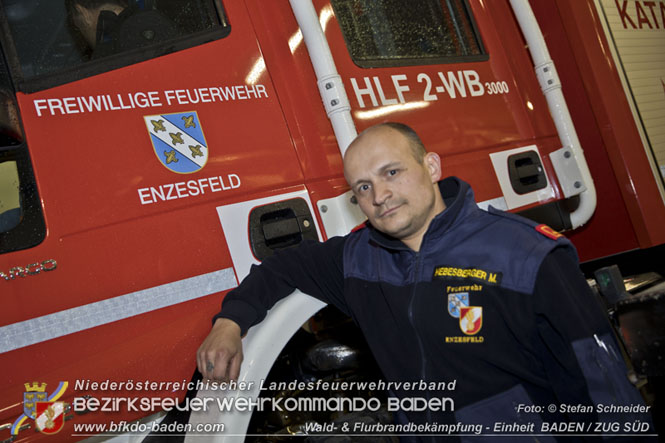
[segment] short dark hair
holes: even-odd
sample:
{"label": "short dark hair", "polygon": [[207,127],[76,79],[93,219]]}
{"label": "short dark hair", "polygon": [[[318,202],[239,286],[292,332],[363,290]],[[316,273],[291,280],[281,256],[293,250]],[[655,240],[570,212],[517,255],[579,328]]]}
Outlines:
{"label": "short dark hair", "polygon": [[387,127],[398,132],[406,138],[408,142],[414,157],[419,163],[422,163],[427,152],[425,147],[422,141],[414,129],[405,124],[397,122],[384,122],[366,129],[361,135],[366,132],[370,132],[379,129]]}

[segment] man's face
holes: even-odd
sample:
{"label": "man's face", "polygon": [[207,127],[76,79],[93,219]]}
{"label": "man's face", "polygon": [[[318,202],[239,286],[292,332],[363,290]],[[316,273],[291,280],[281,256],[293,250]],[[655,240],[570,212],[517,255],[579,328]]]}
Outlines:
{"label": "man's face", "polygon": [[[438,192],[435,192],[435,183],[440,179],[440,166],[438,156],[432,153],[427,154],[423,162],[418,162],[409,146],[408,141],[402,134],[393,129],[382,127],[364,134],[350,146],[344,158],[345,176],[354,193],[361,208],[373,226],[379,230],[403,241],[413,249],[418,250],[423,236],[432,218],[445,208]],[[410,244],[416,239],[415,248]]]}

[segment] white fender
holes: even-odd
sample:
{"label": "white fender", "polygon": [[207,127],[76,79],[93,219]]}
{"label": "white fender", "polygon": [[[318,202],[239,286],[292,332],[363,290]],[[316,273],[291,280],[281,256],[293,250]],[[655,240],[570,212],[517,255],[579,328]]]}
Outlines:
{"label": "white fender", "polygon": [[243,340],[244,357],[238,381],[245,382],[249,389],[230,391],[208,390],[198,392],[197,396],[203,400],[214,399],[208,405],[207,411],[192,412],[189,421],[194,427],[198,424],[222,423],[225,425],[223,434],[212,434],[204,438],[194,433],[187,435],[185,442],[243,442],[253,410],[242,411],[234,407],[229,411],[221,411],[216,401],[228,397],[247,400],[255,403],[259,395],[262,381],[266,379],[273,364],[283,348],[304,322],[326,305],[325,303],[297,291],[276,304],[261,323],[251,328]]}

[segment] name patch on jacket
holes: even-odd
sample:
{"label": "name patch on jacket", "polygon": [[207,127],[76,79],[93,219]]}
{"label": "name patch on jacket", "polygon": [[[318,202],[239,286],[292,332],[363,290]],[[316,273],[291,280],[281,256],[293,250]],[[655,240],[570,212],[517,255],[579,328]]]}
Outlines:
{"label": "name patch on jacket", "polygon": [[435,268],[433,277],[438,278],[454,277],[479,281],[490,284],[499,284],[501,281],[502,273],[485,270],[478,268],[462,268],[451,266],[440,266]]}

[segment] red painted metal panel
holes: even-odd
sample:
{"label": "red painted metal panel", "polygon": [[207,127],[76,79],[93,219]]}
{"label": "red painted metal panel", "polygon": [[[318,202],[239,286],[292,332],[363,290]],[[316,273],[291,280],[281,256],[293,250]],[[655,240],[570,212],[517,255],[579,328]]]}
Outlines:
{"label": "red painted metal panel", "polygon": [[[561,3],[541,2],[533,2],[532,5],[562,83],[562,89],[595,184],[598,200],[596,211],[589,222],[581,228],[565,234],[574,242],[583,261],[610,255],[637,248],[638,245],[628,211],[624,202],[607,154],[606,143],[612,142],[603,137],[595,114],[602,103],[593,101],[580,69],[592,65],[589,60],[576,58],[576,54],[579,50],[581,40],[570,36],[560,13]],[[601,29],[590,28],[584,37],[588,40]],[[602,50],[597,46],[596,51]],[[604,64],[612,61],[606,60]]]}
{"label": "red painted metal panel", "polygon": [[[665,240],[665,208],[644,150],[639,148],[642,144],[619,79],[593,0],[556,2],[559,12],[546,13],[538,18],[559,16],[574,59],[563,60],[564,66],[570,67],[571,73],[578,72],[592,112],[583,120],[581,133],[585,135],[591,132],[585,124],[593,118],[600,140],[590,143],[589,163],[594,177],[601,185],[599,195],[602,205],[589,226],[574,234],[572,238],[582,250],[587,250],[586,259],[629,250],[631,245],[642,248],[663,244]],[[567,99],[572,101],[571,111],[577,111],[575,104],[583,95],[567,92]],[[637,242],[633,239],[625,220],[624,204]],[[572,79],[570,84],[579,84],[580,80]],[[536,6],[543,2],[533,2]]]}
{"label": "red painted metal panel", "polygon": [[[57,270],[2,283],[3,326],[224,269],[233,268],[216,209],[219,205],[260,197],[303,182],[302,172],[269,73],[258,68],[264,62],[245,7],[241,2],[228,2],[225,8],[234,28],[227,38],[33,94],[19,94],[18,100],[48,228],[46,240],[35,248],[0,255],[1,270],[49,259],[57,260]],[[72,401],[75,380],[112,380],[189,381],[195,368],[195,351],[209,329],[210,319],[219,309],[222,292],[1,354],[3,381],[0,393],[3,424],[21,415],[24,382],[47,382],[51,391],[62,380],[71,384],[62,401]],[[200,171],[184,175],[169,170],[158,159],[143,117],[196,111],[210,155]],[[74,418],[76,422],[102,423],[134,419],[149,412],[112,414],[92,413]],[[87,112],[78,98],[106,96],[106,108],[128,108]],[[132,393],[137,396],[183,397],[181,392]],[[40,434],[29,429],[18,437],[39,438]],[[64,438],[73,432],[69,423],[59,436]],[[142,107],[136,103],[146,96],[154,100]],[[99,391],[95,396],[120,394]],[[247,230],[246,223],[239,223],[238,229]]]}

